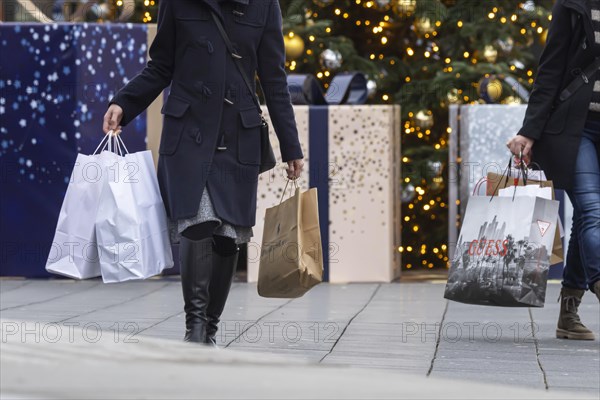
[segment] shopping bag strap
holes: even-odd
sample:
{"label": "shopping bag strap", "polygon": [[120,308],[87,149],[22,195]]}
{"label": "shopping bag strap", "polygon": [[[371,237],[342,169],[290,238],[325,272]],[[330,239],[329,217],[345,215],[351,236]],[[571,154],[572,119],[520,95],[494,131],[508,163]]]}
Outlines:
{"label": "shopping bag strap", "polygon": [[124,150],[124,154],[123,152],[122,155],[127,154],[129,154],[129,152],[122,139],[120,134],[118,132],[116,135],[116,141],[120,149],[121,145],[122,146]]}
{"label": "shopping bag strap", "polygon": [[[490,202],[492,201],[498,191],[503,180],[505,181],[503,187],[509,187],[507,185],[512,174],[513,160],[513,155],[511,155],[509,159],[507,167],[505,171],[502,175],[495,188],[490,198]],[[528,179],[528,170],[526,165],[523,159],[522,149],[519,154],[519,163],[515,166],[520,170],[523,180],[524,185],[527,185]],[[513,178],[513,185],[515,189],[513,193],[513,201],[516,194],[517,187],[519,182],[519,177],[518,175]]]}
{"label": "shopping bag strap", "polygon": [[115,153],[121,156],[129,154],[128,150],[120,136],[121,130],[117,131],[110,130],[110,131],[106,133],[101,141],[95,150],[91,155],[95,155],[102,151],[107,150]]}
{"label": "shopping bag strap", "polygon": [[290,180],[293,184],[291,188],[290,186],[290,197],[292,197],[293,193],[293,191],[299,188],[298,184],[296,179],[287,179],[286,184],[282,193],[280,200],[280,204],[283,202],[284,196],[286,192],[290,182]]}
{"label": "shopping bag strap", "polygon": [[477,196],[479,195],[479,191],[483,184],[488,182],[490,181],[486,178],[488,177],[482,177],[475,185],[472,196]]}

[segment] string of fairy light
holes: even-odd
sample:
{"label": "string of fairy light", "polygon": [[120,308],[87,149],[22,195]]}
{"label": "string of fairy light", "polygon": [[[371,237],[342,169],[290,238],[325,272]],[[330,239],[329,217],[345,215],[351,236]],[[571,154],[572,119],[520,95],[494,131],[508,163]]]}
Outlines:
{"label": "string of fairy light", "polygon": [[[382,13],[379,18],[362,19],[358,17],[352,22],[358,27],[370,27],[370,32],[384,48],[391,44],[393,36],[389,31],[398,16],[398,9],[394,9],[393,4],[399,5],[403,17],[413,17],[413,26],[424,40],[424,45],[408,44],[399,58],[407,62],[416,57],[422,56],[426,59],[439,58],[443,72],[449,74],[454,74],[457,79],[461,77],[460,73],[455,71],[454,60],[462,61],[468,60],[474,65],[482,61],[494,64],[498,57],[498,48],[487,44],[481,52],[471,49],[466,49],[456,56],[443,54],[436,41],[445,22],[438,20],[433,21],[427,17],[414,16],[417,1],[411,0],[390,2],[389,6],[383,9],[374,1],[353,0],[356,6],[372,9],[379,8]],[[415,184],[415,198],[405,207],[412,213],[403,217],[403,223],[412,224],[410,228],[415,233],[420,231],[421,227],[415,221],[418,214],[428,213],[431,220],[435,220],[440,212],[447,212],[447,205],[441,196],[427,196],[427,182],[411,182],[411,177],[404,177],[404,184]],[[427,143],[431,142],[433,123],[433,114],[430,109],[408,111],[408,118],[403,124],[404,135],[414,135]],[[432,268],[436,265],[431,259],[436,259],[449,267],[448,248],[446,243],[436,245],[420,244],[420,247],[408,245],[398,247],[398,252],[417,252],[424,257],[421,262],[423,267]],[[529,17],[521,16],[516,12],[505,13],[498,7],[493,6],[485,16],[490,23],[509,24],[520,24]],[[478,82],[470,92],[457,88],[448,93],[448,103],[476,104],[482,101],[477,97]],[[547,25],[551,19],[551,15],[546,15],[547,21],[529,21],[518,31],[523,37],[533,32],[539,35],[540,42],[544,44],[547,34]],[[344,20],[351,20],[357,13],[351,4],[348,8],[336,7],[328,1],[314,1],[320,7],[333,6],[333,15]],[[441,129],[445,132],[431,144],[435,150],[446,149],[451,128],[447,126]],[[500,82],[491,81],[488,85],[489,96],[498,101],[502,94]],[[318,49],[310,45],[318,40],[312,35],[308,37],[309,46],[304,50],[304,54],[310,56],[324,47],[323,41],[318,42]],[[316,74],[326,89],[328,79],[334,72],[324,66]],[[368,59],[382,62],[389,56],[381,50],[368,54]],[[289,72],[293,72],[299,67],[300,55],[296,55],[286,63]],[[384,92],[379,94],[380,102],[387,103],[395,102],[394,96],[390,93]],[[296,32],[288,31],[286,39],[295,39],[295,45],[304,48],[304,43],[299,41]],[[530,69],[525,72],[527,83],[532,84],[534,71]],[[433,184],[443,185],[445,179],[441,176],[436,176],[432,178]],[[318,8],[307,13],[313,19],[319,18],[320,12]],[[455,25],[458,30],[464,28],[468,21],[458,20]],[[408,74],[402,78],[408,84],[416,78]],[[515,96],[508,96],[506,103],[519,103]],[[509,69],[515,73],[519,67],[510,63]],[[397,43],[393,44],[390,51],[398,52]],[[403,157],[402,162],[406,164],[412,162],[408,157]],[[286,40],[286,48],[293,46],[292,40]],[[397,63],[396,59],[392,58],[387,61],[391,65]],[[332,26],[326,28],[326,34],[332,33]],[[415,267],[410,262],[404,266],[409,269]],[[483,78],[490,78],[491,74],[484,74]],[[304,62],[309,62],[305,57]]]}

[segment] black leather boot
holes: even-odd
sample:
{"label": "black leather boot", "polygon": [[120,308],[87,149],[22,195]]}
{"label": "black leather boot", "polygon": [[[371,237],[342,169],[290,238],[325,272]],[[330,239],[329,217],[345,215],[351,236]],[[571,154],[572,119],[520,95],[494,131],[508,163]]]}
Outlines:
{"label": "black leather boot", "polygon": [[227,256],[220,255],[214,250],[213,257],[213,269],[211,281],[209,287],[210,300],[208,305],[207,312],[206,343],[211,345],[217,348],[216,339],[216,335],[220,318],[225,306],[235,273],[238,261],[239,250]]}
{"label": "black leather boot", "polygon": [[200,240],[191,240],[182,236],[180,243],[180,254],[181,278],[184,301],[184,308],[186,316],[186,329],[184,341],[189,342],[206,343],[207,309],[209,302],[209,287],[213,266],[213,246],[212,237]]}

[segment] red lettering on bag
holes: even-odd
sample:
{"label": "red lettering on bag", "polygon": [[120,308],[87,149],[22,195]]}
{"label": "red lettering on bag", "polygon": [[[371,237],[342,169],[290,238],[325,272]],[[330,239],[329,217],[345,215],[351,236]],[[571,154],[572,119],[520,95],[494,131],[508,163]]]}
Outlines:
{"label": "red lettering on bag", "polygon": [[486,250],[485,252],[486,256],[489,256],[494,255],[493,252],[493,247],[495,243],[495,241],[490,240],[488,241],[487,242]]}
{"label": "red lettering on bag", "polygon": [[500,256],[505,256],[507,254],[508,250],[508,240],[504,240],[502,243],[502,251],[500,252]]}
{"label": "red lettering on bag", "polygon": [[475,255],[475,251],[476,247],[474,246],[477,246],[478,242],[477,240],[473,240],[469,245],[468,253],[470,256],[474,256]]}

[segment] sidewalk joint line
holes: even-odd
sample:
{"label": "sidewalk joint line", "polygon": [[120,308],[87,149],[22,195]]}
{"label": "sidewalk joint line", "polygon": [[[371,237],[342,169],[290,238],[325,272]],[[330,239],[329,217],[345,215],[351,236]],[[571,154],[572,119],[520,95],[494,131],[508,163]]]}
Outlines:
{"label": "sidewalk joint line", "polygon": [[238,339],[244,335],[251,327],[256,325],[259,322],[269,315],[281,309],[296,299],[294,298],[292,299],[291,299],[265,314],[260,317],[252,324],[245,329],[237,336],[232,340],[225,345],[224,348],[228,348],[233,342],[238,341]]}
{"label": "sidewalk joint line", "polygon": [[341,333],[334,343],[330,349],[319,361],[319,363],[322,363],[326,357],[332,353],[334,349],[345,333],[347,329],[353,321],[360,313],[366,309],[366,308],[371,302],[381,287],[381,284],[378,284],[368,300],[361,309],[357,311],[354,316],[351,317],[343,329]]}
{"label": "sidewalk joint line", "polygon": [[442,335],[442,329],[445,319],[449,306],[450,301],[446,301],[445,309],[444,309],[441,320],[438,332],[434,353],[431,360],[430,366],[426,374],[428,378],[432,373],[437,356]]}
{"label": "sidewalk joint line", "polygon": [[549,390],[548,380],[547,379],[547,375],[543,366],[541,362],[540,355],[539,345],[539,341],[536,335],[535,328],[535,324],[532,312],[529,306],[528,310],[530,318],[532,335],[534,346],[536,353],[536,359],[539,367],[542,373],[544,385],[546,390]]}

